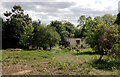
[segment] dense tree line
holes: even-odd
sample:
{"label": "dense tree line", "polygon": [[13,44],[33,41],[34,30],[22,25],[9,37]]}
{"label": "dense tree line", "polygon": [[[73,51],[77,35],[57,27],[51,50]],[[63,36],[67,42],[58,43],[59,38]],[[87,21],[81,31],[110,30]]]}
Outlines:
{"label": "dense tree line", "polygon": [[102,59],[103,55],[107,55],[111,57],[117,58],[119,61],[120,57],[120,17],[120,13],[116,16],[117,15],[106,14],[102,16],[98,16],[93,18],[89,16],[90,17],[86,17],[85,15],[80,16],[78,20],[78,24],[76,28],[72,23],[68,22],[62,23],[64,22],[58,21],[51,21],[51,23],[50,24],[46,26],[41,24],[41,22],[40,20],[36,21],[32,21],[32,17],[31,19],[28,14],[26,15],[25,16],[24,11],[21,6],[17,5],[14,5],[12,9],[12,11],[7,11],[3,14],[6,16],[6,20],[4,22],[1,17],[0,20],[3,22],[2,27],[2,45],[4,49],[9,48],[30,48],[28,47],[32,46],[32,48],[37,48],[43,47],[43,49],[47,49],[49,47],[50,49],[57,44],[62,45],[66,44],[65,43],[65,40],[67,37],[76,38],[86,37],[86,43],[89,44],[92,49],[96,51],[96,53],[100,54],[101,55],[99,60],[98,61],[98,62]]}
{"label": "dense tree line", "polygon": [[46,27],[43,25],[42,25],[40,21],[32,21],[32,20],[27,13],[27,15],[24,14],[24,10],[18,5],[14,5],[12,9],[12,11],[8,12],[7,10],[4,14],[6,17],[6,21],[3,21],[2,28],[2,45],[3,49],[10,48],[29,48],[31,46],[35,48],[35,47],[40,48],[38,47],[43,47],[43,49],[47,49],[45,48],[50,47],[50,49],[56,44],[59,42],[60,38],[59,34],[58,34],[54,28],[50,27]]}

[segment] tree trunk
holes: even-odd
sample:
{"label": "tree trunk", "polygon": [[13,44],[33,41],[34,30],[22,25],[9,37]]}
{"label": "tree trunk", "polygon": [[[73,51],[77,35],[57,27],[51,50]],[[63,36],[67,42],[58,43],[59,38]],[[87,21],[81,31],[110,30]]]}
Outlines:
{"label": "tree trunk", "polygon": [[50,44],[50,49],[51,51],[52,47]]}
{"label": "tree trunk", "polygon": [[48,48],[45,46],[43,46],[43,50],[46,50]]}
{"label": "tree trunk", "polygon": [[103,56],[103,54],[102,54],[99,59],[96,63],[97,64],[100,62]]}

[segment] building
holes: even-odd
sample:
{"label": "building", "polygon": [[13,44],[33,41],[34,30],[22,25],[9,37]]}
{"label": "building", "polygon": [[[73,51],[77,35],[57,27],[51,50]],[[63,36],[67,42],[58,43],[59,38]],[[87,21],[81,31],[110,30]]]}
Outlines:
{"label": "building", "polygon": [[76,46],[80,48],[88,48],[89,47],[85,42],[85,37],[81,38],[67,38],[66,41],[68,43],[67,46]]}

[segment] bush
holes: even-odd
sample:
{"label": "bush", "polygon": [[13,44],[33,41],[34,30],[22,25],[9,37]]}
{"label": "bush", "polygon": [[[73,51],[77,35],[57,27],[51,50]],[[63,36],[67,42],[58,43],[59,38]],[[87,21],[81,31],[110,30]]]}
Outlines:
{"label": "bush", "polygon": [[61,49],[65,48],[61,45],[61,46],[58,47]]}
{"label": "bush", "polygon": [[65,48],[70,51],[71,50],[73,49],[70,47]]}
{"label": "bush", "polygon": [[76,49],[77,52],[80,52],[80,49]]}
{"label": "bush", "polygon": [[77,49],[77,47],[76,46],[72,46],[72,49]]}

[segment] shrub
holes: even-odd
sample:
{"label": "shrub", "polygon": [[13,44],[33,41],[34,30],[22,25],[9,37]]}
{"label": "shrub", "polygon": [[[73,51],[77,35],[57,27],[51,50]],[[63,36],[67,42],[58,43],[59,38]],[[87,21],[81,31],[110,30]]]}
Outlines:
{"label": "shrub", "polygon": [[61,45],[61,46],[58,47],[61,49],[65,48]]}
{"label": "shrub", "polygon": [[80,49],[76,49],[77,52],[80,52]]}
{"label": "shrub", "polygon": [[72,49],[77,49],[77,47],[76,46],[72,46]]}
{"label": "shrub", "polygon": [[65,48],[70,51],[71,50],[73,49],[70,47]]}

